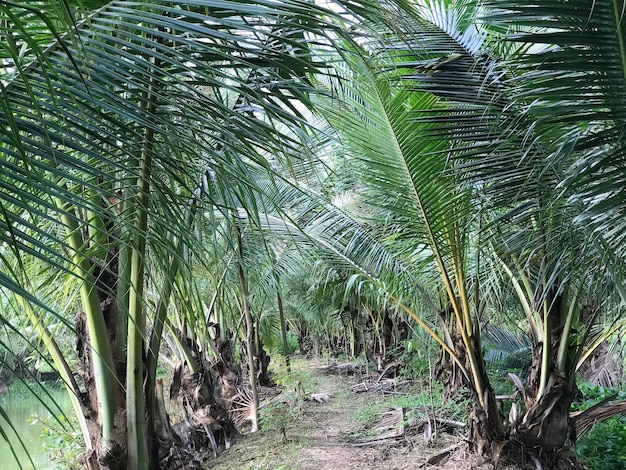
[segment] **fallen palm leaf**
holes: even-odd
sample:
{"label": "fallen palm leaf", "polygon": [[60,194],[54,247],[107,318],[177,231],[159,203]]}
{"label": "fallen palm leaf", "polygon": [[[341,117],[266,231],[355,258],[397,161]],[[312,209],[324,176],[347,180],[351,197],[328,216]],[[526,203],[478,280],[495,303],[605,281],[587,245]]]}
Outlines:
{"label": "fallen palm leaf", "polygon": [[579,439],[590,430],[597,423],[619,414],[626,414],[626,401],[611,402],[618,394],[613,394],[590,408],[586,410],[571,413],[570,416],[574,424],[576,433],[576,438]]}
{"label": "fallen palm leaf", "polygon": [[354,446],[376,445],[383,441],[392,439],[395,440],[398,438],[403,436],[405,431],[403,409],[395,406],[383,414],[381,418],[371,429],[372,435],[364,438],[358,439]]}
{"label": "fallen palm leaf", "polygon": [[345,375],[349,375],[360,374],[365,373],[366,369],[365,364],[358,364],[345,363],[341,364],[333,364],[326,366],[321,366],[317,368],[327,374]]}
{"label": "fallen palm leaf", "polygon": [[385,380],[370,382],[363,382],[355,385],[351,387],[351,390],[356,393],[374,392],[381,391],[385,391],[394,389],[411,381],[405,380],[400,381],[396,379],[385,379]]}

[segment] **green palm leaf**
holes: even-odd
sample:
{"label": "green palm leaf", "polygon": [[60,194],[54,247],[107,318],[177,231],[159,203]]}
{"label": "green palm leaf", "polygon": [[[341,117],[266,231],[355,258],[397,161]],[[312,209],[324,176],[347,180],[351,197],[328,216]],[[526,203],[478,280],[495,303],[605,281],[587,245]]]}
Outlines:
{"label": "green palm leaf", "polygon": [[487,21],[513,28],[515,33],[508,36],[508,40],[526,44],[525,54],[513,57],[517,72],[511,81],[512,99],[525,105],[525,113],[534,121],[533,130],[546,149],[546,163],[556,172],[570,204],[578,209],[573,221],[606,240],[622,260],[623,220],[624,202],[621,190],[624,184],[623,166],[624,153],[622,139],[626,98],[623,86],[626,67],[626,50],[622,17],[622,3],[611,1],[578,1],[567,5],[554,1],[542,1],[531,6],[525,2],[489,1],[487,13]]}
{"label": "green palm leaf", "polygon": [[[323,34],[329,12],[305,2],[155,2],[114,1],[87,15],[82,22],[72,23],[70,2],[61,1],[52,22],[33,5],[4,3],[0,6],[1,30],[15,41],[1,51],[6,58],[0,100],[4,112],[0,120],[0,166],[1,241],[12,247],[18,259],[23,253],[82,279],[88,313],[90,336],[98,362],[105,360],[95,379],[103,414],[103,442],[109,446],[114,422],[116,377],[101,310],[93,286],[102,294],[113,295],[110,287],[98,286],[95,268],[117,277],[128,286],[119,298],[121,311],[130,313],[129,341],[128,405],[130,454],[142,461],[142,427],[141,368],[131,365],[141,359],[146,315],[145,283],[159,283],[159,273],[143,278],[148,266],[163,266],[152,258],[161,255],[185,266],[192,258],[185,250],[201,247],[188,223],[196,218],[188,203],[193,194],[233,207],[250,204],[254,213],[254,181],[248,177],[250,161],[267,170],[271,168],[267,155],[295,148],[303,119],[294,101],[305,102],[311,88],[305,77],[326,64],[312,60],[310,52],[312,34]],[[241,198],[222,197],[232,191],[223,180],[217,186],[219,193],[204,192],[198,182],[210,172],[212,177],[236,182]],[[116,250],[132,255],[132,269],[116,266]],[[188,300],[194,289],[189,277],[180,276],[179,290]],[[3,285],[21,294],[26,292],[8,277]],[[165,265],[164,277],[179,276]],[[169,280],[164,291],[173,292]],[[189,214],[181,218],[180,207]]]}

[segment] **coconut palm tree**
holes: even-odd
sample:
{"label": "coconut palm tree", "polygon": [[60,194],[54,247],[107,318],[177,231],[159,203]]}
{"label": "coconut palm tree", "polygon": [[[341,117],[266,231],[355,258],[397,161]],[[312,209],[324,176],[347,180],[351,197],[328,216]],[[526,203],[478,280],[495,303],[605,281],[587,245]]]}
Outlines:
{"label": "coconut palm tree", "polygon": [[[569,406],[575,391],[575,369],[599,310],[598,298],[622,295],[617,281],[611,293],[598,287],[607,282],[606,270],[620,277],[622,251],[606,249],[620,239],[611,224],[622,225],[611,215],[620,213],[617,171],[604,155],[620,155],[619,98],[607,100],[607,90],[622,90],[613,70],[621,70],[620,28],[608,2],[605,11],[589,4],[570,11],[558,2],[545,2],[546,9],[503,0],[478,9],[472,2],[425,2],[415,5],[398,2],[385,6],[371,26],[343,45],[346,70],[327,88],[339,98],[318,108],[337,130],[343,154],[352,156],[369,203],[379,208],[390,231],[376,234],[381,244],[407,263],[418,252],[441,276],[443,332],[429,331],[454,359],[462,382],[472,390],[477,406],[472,415],[471,438],[477,451],[497,460],[510,442],[524,451],[537,448],[551,466],[561,458],[560,451],[579,423],[570,417]],[[481,284],[484,256],[497,260],[517,297],[534,344],[534,364],[528,384],[515,379],[527,405],[520,414],[511,416],[508,430],[498,410],[485,369],[480,340],[481,317],[488,307]],[[410,309],[410,298],[400,299],[401,289],[377,270],[361,273],[395,301]],[[619,35],[612,52],[595,42],[595,30]],[[588,52],[607,58],[608,69],[590,70]],[[354,256],[355,235],[348,242],[333,242],[344,255]],[[600,165],[602,178],[589,179],[595,165]],[[324,227],[333,227],[326,213],[319,218]],[[593,222],[590,227],[579,225],[582,220]],[[374,245],[364,245],[362,257]],[[563,107],[573,112],[554,114]],[[601,212],[611,206],[611,214]]]}
{"label": "coconut palm tree", "polygon": [[[624,49],[619,3],[539,1],[540,5],[496,0],[480,7],[471,2],[340,2],[344,20],[361,19],[352,29],[334,27],[329,21],[337,16],[309,2],[170,1],[89,3],[98,10],[80,10],[67,0],[56,0],[43,11],[39,2],[1,3],[2,105],[0,144],[3,263],[0,284],[14,294],[44,342],[73,396],[89,453],[89,468],[143,468],[158,465],[158,442],[152,421],[156,362],[172,296],[193,315],[201,308],[191,271],[204,248],[193,229],[206,212],[228,220],[242,213],[262,226],[311,247],[344,274],[349,286],[374,285],[383,305],[397,305],[434,337],[451,360],[450,373],[473,392],[472,439],[476,449],[497,459],[507,439],[547,451],[548,458],[556,458],[572,424],[568,408],[574,387],[573,372],[588,330],[605,298],[625,297],[620,281],[623,272],[622,135]],[[480,325],[488,304],[483,281],[486,255],[517,296],[535,346],[535,372],[523,387],[526,407],[508,431],[498,411],[482,357]],[[325,53],[333,42],[339,45],[334,74],[316,84],[337,100],[317,100],[316,107],[340,138],[332,147],[326,139],[317,149],[349,154],[361,194],[372,208],[366,221],[359,220],[294,178],[299,168],[288,163],[301,149],[302,103],[310,104],[311,74],[324,70],[326,55],[312,56],[316,37]],[[77,283],[70,309],[81,312],[75,327],[85,364],[81,383],[58,352],[44,319],[60,313],[37,294],[43,287],[31,281],[33,258],[48,270],[72,277]],[[608,280],[609,289],[600,295],[595,285]],[[158,290],[153,310],[147,299]]]}
{"label": "coconut palm tree", "polygon": [[[319,65],[310,59],[308,31],[320,31],[329,13],[306,2],[283,4],[271,2],[91,2],[95,10],[81,10],[71,1],[48,2],[45,12],[39,2],[3,2],[0,8],[3,42],[0,154],[2,158],[3,254],[2,285],[16,295],[34,325],[53,307],[37,297],[25,267],[32,256],[51,270],[72,275],[78,282],[80,313],[76,329],[85,363],[81,385],[58,354],[51,355],[75,399],[77,414],[82,419],[89,468],[154,468],[159,465],[157,439],[144,418],[155,413],[146,397],[154,397],[154,371],[170,297],[181,292],[191,266],[192,252],[201,253],[193,228],[201,199],[212,199],[209,189],[227,192],[233,188],[221,182],[237,177],[241,205],[245,207],[255,185],[246,175],[251,164],[270,170],[267,156],[296,145],[290,128],[301,125],[299,113],[292,105],[293,100],[305,101],[308,84],[302,79]],[[162,292],[155,312],[150,308],[148,287]],[[46,344],[55,344],[43,325],[39,333]],[[146,372],[143,365],[148,343],[150,362]],[[150,325],[157,334],[148,342]]]}

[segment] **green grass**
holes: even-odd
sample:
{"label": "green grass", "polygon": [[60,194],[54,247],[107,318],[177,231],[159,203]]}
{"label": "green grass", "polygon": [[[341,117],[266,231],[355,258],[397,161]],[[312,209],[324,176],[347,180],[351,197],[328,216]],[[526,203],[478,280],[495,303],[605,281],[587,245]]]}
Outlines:
{"label": "green grass", "polygon": [[351,418],[356,421],[363,425],[370,424],[374,422],[380,418],[385,410],[391,405],[385,400],[379,400],[366,407],[359,407],[352,413]]}
{"label": "green grass", "polygon": [[278,385],[286,390],[296,390],[296,384],[299,382],[304,391],[309,392],[319,388],[319,380],[308,368],[308,362],[303,359],[298,358],[292,359],[291,366],[291,372],[287,372],[284,362],[272,364],[273,379]]}
{"label": "green grass", "polygon": [[361,430],[347,434],[347,439],[351,441],[369,437],[377,431],[371,429],[390,408],[402,408],[404,412],[404,426],[410,426],[423,420],[438,417],[463,422],[467,422],[470,403],[468,399],[457,399],[444,402],[443,397],[443,386],[439,383],[434,382],[427,384],[423,382],[416,382],[410,389],[400,395],[396,394],[379,395],[377,399],[369,402],[367,406],[356,406],[351,418],[360,424]]}
{"label": "green grass", "polygon": [[405,393],[398,395],[390,395],[382,396],[368,407],[356,410],[353,414],[354,419],[364,424],[373,422],[380,418],[385,411],[392,407],[399,407],[408,410],[414,410],[416,418],[424,418],[434,415],[460,421],[466,420],[469,407],[469,401],[462,399],[450,400],[444,403],[443,396],[443,385],[437,382],[429,384],[418,383]]}
{"label": "green grass", "polygon": [[298,470],[294,467],[288,467],[283,465],[275,466],[271,466],[274,465],[267,461],[269,457],[267,453],[259,462],[251,461],[245,468],[245,470]]}

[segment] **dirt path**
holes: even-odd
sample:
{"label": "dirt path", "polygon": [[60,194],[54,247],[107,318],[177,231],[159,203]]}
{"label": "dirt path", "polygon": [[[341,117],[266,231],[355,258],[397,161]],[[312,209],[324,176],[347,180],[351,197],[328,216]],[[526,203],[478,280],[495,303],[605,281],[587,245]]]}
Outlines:
{"label": "dirt path", "polygon": [[[229,451],[207,463],[207,468],[221,470],[332,470],[346,469],[394,470],[423,468],[427,459],[459,438],[441,437],[434,443],[426,443],[422,436],[405,436],[401,443],[387,442],[373,446],[357,447],[354,442],[356,437],[367,435],[366,420],[371,409],[381,409],[380,400],[385,398],[373,393],[355,394],[349,388],[356,383],[355,378],[324,374],[313,366],[308,382],[309,389],[304,390],[305,396],[311,393],[324,392],[331,396],[325,403],[296,400],[296,392],[283,392],[283,403],[271,412],[265,411],[267,418],[265,429],[257,433],[241,436]],[[458,466],[453,462],[449,462],[445,469],[469,469],[468,461],[461,461]]]}
{"label": "dirt path", "polygon": [[388,443],[374,446],[360,447],[355,446],[353,437],[365,434],[364,424],[355,419],[355,414],[360,410],[367,410],[368,403],[377,397],[355,394],[349,391],[349,386],[355,383],[354,379],[345,377],[323,376],[322,381],[326,389],[330,389],[333,396],[327,403],[307,406],[305,419],[309,424],[310,444],[300,450],[292,468],[299,470],[345,469],[405,469],[417,467],[419,455],[410,447],[399,447]]}

